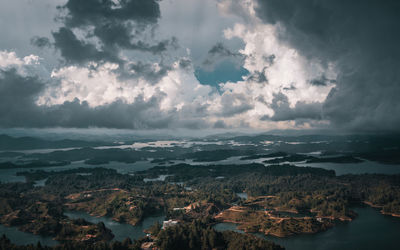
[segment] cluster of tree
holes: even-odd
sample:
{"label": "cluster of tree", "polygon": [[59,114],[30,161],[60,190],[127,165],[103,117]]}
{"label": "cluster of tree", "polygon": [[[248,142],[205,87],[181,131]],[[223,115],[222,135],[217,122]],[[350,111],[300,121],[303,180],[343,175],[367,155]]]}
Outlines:
{"label": "cluster of tree", "polygon": [[[96,241],[109,240],[113,238],[111,231],[102,224],[94,224],[81,220],[71,220],[63,215],[63,201],[62,197],[58,197],[47,193],[43,193],[43,188],[39,189],[32,189],[32,183],[9,183],[9,184],[0,184],[0,222],[8,226],[16,226],[19,230],[39,235],[53,236],[61,241],[70,240],[83,240]],[[90,238],[86,239],[89,234]]]}
{"label": "cluster of tree", "polygon": [[152,168],[148,170],[138,172],[137,175],[146,177],[149,175],[153,176],[156,175],[163,175],[167,174],[172,175],[166,179],[169,181],[180,182],[203,178],[212,177],[217,178],[222,177],[227,178],[231,177],[244,176],[250,173],[267,176],[292,176],[310,174],[308,175],[323,176],[327,176],[331,177],[335,176],[335,172],[332,170],[327,170],[319,168],[305,167],[297,167],[290,165],[274,165],[266,167],[262,164],[253,163],[251,164],[243,164],[221,165],[201,165],[179,164],[171,166],[160,166]]}
{"label": "cluster of tree", "polygon": [[102,241],[100,242],[94,242],[89,244],[86,242],[81,242],[77,241],[69,242],[50,247],[51,246],[44,246],[39,242],[36,244],[21,245],[17,245],[13,243],[4,235],[0,237],[0,250],[74,250],[78,249],[93,250],[141,250],[141,241],[137,241],[133,242],[128,238],[120,243],[119,241],[107,242]]}
{"label": "cluster of tree", "polygon": [[[382,208],[385,213],[400,213],[400,175],[357,175],[335,176],[334,171],[307,167],[297,167],[289,165],[275,165],[266,167],[261,164],[196,166],[183,164],[167,167],[162,166],[136,173],[134,176],[118,173],[114,170],[102,168],[90,169],[77,169],[58,172],[49,172],[39,171],[22,173],[30,182],[23,184],[0,184],[0,214],[3,224],[17,223],[24,230],[41,234],[53,232],[57,235],[63,230],[65,235],[70,235],[71,228],[66,227],[65,218],[62,214],[62,207],[68,203],[71,209],[78,209],[103,216],[109,216],[117,220],[135,224],[146,216],[164,209],[168,218],[178,218],[183,221],[190,222],[205,216],[212,216],[235,204],[244,205],[253,210],[273,209],[303,212],[315,212],[309,216],[329,217],[346,219],[355,217],[349,208],[355,202],[367,201]],[[293,231],[297,228],[312,233],[319,224],[314,222],[291,220],[289,224],[284,224],[281,231]],[[245,191],[250,197],[263,196],[272,196],[276,197],[258,205],[247,203],[236,195]],[[142,179],[163,174],[172,175],[164,181],[144,182]],[[38,180],[47,178],[46,186],[33,188],[32,181]],[[188,211],[182,208],[191,204],[198,204],[195,209]],[[253,224],[262,230],[267,229],[260,221]],[[65,199],[70,196],[79,197],[75,199]],[[12,222],[7,218],[18,218]],[[18,209],[18,214],[12,214]],[[275,228],[278,233],[280,229]]]}
{"label": "cluster of tree", "polygon": [[283,248],[269,241],[247,234],[242,234],[230,231],[222,232],[218,232],[213,229],[206,223],[196,220],[189,224],[177,225],[160,231],[157,237],[156,245],[162,250],[183,249],[191,249],[195,250],[208,249],[220,249],[241,250],[250,249],[255,250],[262,249],[266,250],[271,249],[283,249]]}
{"label": "cluster of tree", "polygon": [[215,150],[199,151],[194,152],[185,154],[181,156],[181,158],[186,159],[193,159],[195,163],[196,162],[210,162],[224,160],[234,156],[252,155],[256,153],[257,153],[254,148],[249,149],[245,148],[243,149],[219,149]]}
{"label": "cluster of tree", "polygon": [[64,166],[70,164],[70,162],[66,161],[55,161],[49,162],[51,161],[37,160],[32,160],[34,161],[24,162],[11,162],[9,161],[0,163],[0,169],[4,169],[21,168],[30,168],[47,167]]}
{"label": "cluster of tree", "polygon": [[255,154],[247,156],[240,158],[240,160],[251,160],[264,158],[268,158],[283,157],[287,156],[288,154],[284,152],[278,152],[280,151],[272,153],[266,154]]}
{"label": "cluster of tree", "polygon": [[[227,196],[227,190],[240,193],[244,191],[250,196],[274,195],[278,197],[271,205],[272,208],[277,207],[300,211],[312,211],[316,212],[318,216],[330,216],[336,218],[353,218],[354,214],[349,208],[352,204],[367,201],[377,206],[382,207],[385,213],[390,213],[399,214],[400,206],[398,205],[400,200],[400,175],[355,175],[335,176],[334,172],[317,168],[297,167],[286,165],[264,167],[264,171],[255,165],[254,168],[249,167],[246,172],[235,175],[235,171],[240,168],[233,167],[232,173],[225,178],[217,180],[211,177],[207,177],[192,179],[186,182],[186,184],[209,195],[210,200],[218,200],[222,202],[238,202],[233,197]],[[190,167],[188,171],[190,174]]]}
{"label": "cluster of tree", "polygon": [[264,163],[273,164],[288,162],[297,162],[304,161],[307,163],[320,163],[324,162],[335,163],[359,163],[364,161],[362,160],[354,157],[350,155],[339,156],[327,157],[316,157],[308,155],[300,154],[287,154],[283,156],[276,158],[263,161]]}

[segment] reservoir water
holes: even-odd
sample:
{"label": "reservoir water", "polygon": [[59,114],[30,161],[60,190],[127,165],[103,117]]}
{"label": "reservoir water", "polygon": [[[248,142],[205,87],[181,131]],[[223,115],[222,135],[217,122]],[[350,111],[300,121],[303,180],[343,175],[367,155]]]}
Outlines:
{"label": "reservoir water", "polygon": [[[326,231],[315,234],[305,235],[299,235],[286,238],[280,238],[258,234],[258,236],[265,238],[285,247],[288,250],[329,249],[354,250],[380,249],[395,250],[399,249],[400,241],[400,218],[393,217],[380,214],[378,210],[370,207],[357,207],[352,209],[359,215],[356,219],[351,222],[338,223],[336,226]],[[110,228],[115,236],[114,240],[121,241],[128,237],[135,239],[145,236],[143,230],[148,228],[157,221],[161,222],[166,218],[163,215],[145,218],[142,223],[136,226],[115,222],[111,218],[103,217],[94,217],[84,212],[68,211],[63,214],[71,218],[82,218],[93,223],[103,222],[109,228]],[[32,244],[37,244],[38,240],[43,245],[52,246],[58,243],[50,237],[44,237],[19,231],[14,227],[6,227],[0,224],[0,235],[5,234],[14,243],[19,245]],[[229,223],[219,223],[213,227],[218,231],[230,230],[243,233],[243,231],[237,229],[235,224]]]}
{"label": "reservoir water", "polygon": [[[147,161],[140,161],[133,163],[110,162],[109,164],[93,165],[85,164],[83,160],[78,162],[72,162],[71,164],[64,166],[47,167],[37,168],[22,168],[0,169],[0,182],[24,182],[25,178],[22,176],[17,176],[18,171],[19,172],[40,170],[47,171],[61,171],[83,167],[86,168],[94,168],[103,167],[117,170],[120,174],[129,174],[138,171],[146,170],[158,165]],[[306,163],[295,163],[294,165],[302,167],[307,166],[331,170],[335,170],[336,175],[373,173],[382,174],[400,174],[400,165],[390,165],[369,161],[365,161],[360,163]],[[165,164],[168,165],[183,163],[198,165],[213,165],[218,164],[222,165],[229,164],[239,164],[260,163],[264,159],[248,160],[240,160],[240,157],[235,156],[222,161],[208,162],[194,162],[191,160],[180,161],[176,160],[171,163]]]}
{"label": "reservoir water", "polygon": [[[359,207],[354,209],[359,215],[353,222],[347,223],[342,223],[324,232],[312,235],[303,235],[286,238],[265,237],[289,249],[339,249],[343,250],[368,249],[399,249],[400,243],[400,219],[382,215],[375,209],[368,207]],[[57,167],[6,169],[0,169],[0,182],[22,182],[26,179],[22,176],[16,176],[17,172],[32,170],[59,171],[82,167],[94,168],[99,167],[103,167],[115,169],[119,172],[124,174],[129,173],[134,173],[135,171],[148,169],[157,165],[146,161],[142,161],[130,164],[113,162],[109,164],[95,165],[88,165],[81,161],[65,166]],[[136,239],[146,235],[142,230],[148,228],[157,221],[164,221],[164,216],[147,217],[140,225],[133,226],[112,221],[111,218],[99,217],[94,217],[82,212],[66,212],[65,214],[72,218],[83,218],[93,223],[104,222],[106,226],[111,229],[115,236],[115,240],[121,241],[128,237],[132,239]],[[360,163],[341,164],[333,163],[314,163],[308,164],[296,163],[297,166],[309,166],[335,170],[337,175],[350,174],[372,173],[393,174],[400,174],[400,165],[387,165],[375,162],[367,161]],[[0,235],[5,234],[13,242],[20,245],[25,244],[36,244],[39,240],[42,245],[54,245],[58,243],[50,237],[43,237],[18,231],[16,227],[7,227],[0,225]],[[193,164],[234,164],[260,162],[265,159],[247,160],[240,160],[241,157],[232,157],[222,161],[197,163],[191,160],[187,160],[182,162]],[[239,231],[234,224],[219,223],[214,227],[218,230],[232,230]],[[36,183],[37,187],[45,184],[45,180],[41,180]],[[242,198],[246,199],[246,194],[242,193],[236,194]],[[174,161],[174,163],[179,163],[179,161]]]}
{"label": "reservoir water", "polygon": [[[84,212],[76,211],[68,211],[63,214],[72,219],[82,218],[92,223],[96,224],[100,222],[103,222],[107,228],[111,229],[114,236],[115,236],[113,240],[122,241],[128,237],[132,239],[132,240],[140,238],[146,235],[143,230],[147,229],[158,221],[161,225],[165,218],[164,214],[156,216],[146,217],[142,222],[135,226],[114,221],[110,218],[106,217],[98,217],[92,216]],[[20,231],[15,227],[7,227],[0,224],[0,236],[4,234],[14,243],[18,245],[23,245],[32,244],[36,245],[38,241],[43,245],[49,246],[53,246],[59,244],[58,242],[49,237],[42,236]]]}
{"label": "reservoir water", "polygon": [[114,236],[114,240],[121,241],[129,237],[133,240],[140,238],[146,235],[143,230],[147,229],[158,221],[161,225],[163,220],[164,222],[165,216],[163,215],[148,217],[144,218],[142,222],[135,226],[129,224],[121,223],[114,221],[110,218],[106,217],[98,217],[92,216],[84,212],[78,211],[68,211],[63,214],[72,219],[82,218],[92,223],[96,224],[100,222],[103,222],[107,228],[111,229]]}
{"label": "reservoir water", "polygon": [[148,161],[140,161],[133,163],[110,162],[109,164],[93,165],[85,164],[83,160],[78,162],[72,162],[71,164],[63,166],[42,167],[32,168],[14,168],[0,169],[0,182],[25,182],[25,176],[17,176],[17,172],[34,171],[38,170],[47,171],[62,171],[79,168],[97,168],[102,167],[116,170],[122,174],[126,174],[137,171],[145,170],[156,166],[156,164],[151,163]]}
{"label": "reservoir water", "polygon": [[340,163],[297,163],[293,165],[300,166],[306,166],[310,167],[321,168],[329,170],[334,170],[336,173],[336,175],[355,174],[390,174],[388,175],[395,174],[400,174],[400,166],[398,165],[386,164],[382,164],[382,163],[365,160],[365,161],[358,163],[344,163],[346,164]]}
{"label": "reservoir water", "polygon": [[0,235],[1,237],[4,233],[14,244],[21,245],[33,244],[36,245],[39,241],[42,245],[53,246],[58,244],[59,243],[51,238],[53,237],[35,235],[31,233],[28,233],[20,231],[15,227],[8,227],[1,225],[0,226]]}
{"label": "reservoir water", "polygon": [[[394,250],[399,249],[400,243],[400,218],[393,217],[380,214],[378,210],[370,207],[357,207],[352,209],[359,215],[356,219],[351,222],[347,222],[339,223],[334,227],[326,231],[315,234],[305,235],[299,235],[286,238],[280,238],[258,234],[258,236],[265,238],[285,247],[288,250],[307,250],[311,249],[318,250],[334,250],[338,249],[343,250],[373,250],[377,249]],[[232,230],[243,233],[243,231],[236,229],[236,225],[231,223],[219,223],[213,227],[219,231]]]}

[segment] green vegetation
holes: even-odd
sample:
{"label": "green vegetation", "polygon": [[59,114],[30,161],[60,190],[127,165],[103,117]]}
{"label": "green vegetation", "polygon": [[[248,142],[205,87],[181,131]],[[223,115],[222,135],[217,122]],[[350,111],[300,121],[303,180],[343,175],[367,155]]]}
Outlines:
{"label": "green vegetation", "polygon": [[205,151],[201,151],[190,153],[183,155],[183,159],[193,159],[195,163],[196,162],[208,162],[224,160],[230,157],[237,156],[250,155],[256,153],[252,150],[248,150],[230,149],[217,149],[219,150]]}
{"label": "green vegetation", "polygon": [[325,162],[332,163],[359,163],[364,161],[352,156],[345,156],[327,157],[321,158],[307,155],[299,154],[291,154],[289,155],[284,155],[281,157],[273,159],[263,161],[264,163],[273,164],[288,162],[299,162],[303,161],[306,163],[321,163]]}
{"label": "green vegetation", "polygon": [[[247,232],[255,232],[282,237],[298,234],[316,233],[332,227],[338,220],[350,221],[357,216],[351,209],[352,205],[364,202],[380,208],[384,214],[399,215],[400,187],[400,175],[352,175],[336,176],[334,171],[308,167],[297,167],[289,165],[279,165],[265,166],[261,164],[229,165],[197,165],[179,164],[167,167],[160,166],[144,171],[135,172],[135,175],[121,174],[114,170],[102,168],[80,168],[58,172],[32,171],[18,173],[26,177],[28,183],[18,183],[0,184],[0,223],[10,226],[15,226],[24,231],[42,235],[49,235],[62,242],[64,247],[79,247],[82,242],[90,242],[99,249],[113,249],[114,244],[119,244],[120,249],[135,249],[144,244],[155,244],[161,249],[172,249],[177,246],[183,249],[205,249],[214,247],[218,249],[279,249],[277,246],[248,234],[238,234],[231,232],[220,233],[213,230],[212,225],[221,221],[238,223],[240,228]],[[92,224],[83,220],[71,220],[63,215],[64,210],[82,210],[96,216],[107,216],[116,221],[135,225],[147,216],[162,212],[170,219],[178,220],[178,225],[161,231],[159,224],[147,230],[153,237],[122,243],[106,243],[113,237],[111,231],[102,224]],[[165,181],[144,181],[145,178],[155,178],[160,175],[168,175]],[[47,179],[44,187],[33,187],[33,181]],[[247,192],[248,200],[239,198],[237,193]],[[6,239],[1,239],[4,244],[9,244]]]}
{"label": "green vegetation", "polygon": [[35,161],[25,162],[0,162],[0,169],[4,169],[21,168],[36,168],[45,167],[64,166],[70,164],[70,162],[66,161],[51,161],[53,162],[48,161],[38,160],[33,160]]}
{"label": "green vegetation", "polygon": [[256,154],[240,158],[242,159],[240,160],[251,160],[263,158],[268,158],[279,157],[283,157],[287,156],[287,153],[283,152],[275,152],[277,153],[263,154]]}
{"label": "green vegetation", "polygon": [[0,237],[0,249],[3,250],[74,250],[78,249],[93,250],[137,250],[141,249],[140,247],[140,243],[138,242],[133,243],[129,238],[121,242],[116,241],[112,242],[103,242],[105,241],[97,242],[91,242],[89,245],[88,242],[80,241],[67,242],[53,247],[43,246],[39,243],[35,245],[32,244],[24,246],[19,246],[14,244],[4,235]]}
{"label": "green vegetation", "polygon": [[161,231],[157,236],[156,245],[162,250],[185,249],[224,249],[239,250],[243,249],[262,250],[283,249],[283,248],[273,243],[251,235],[236,233],[231,231],[223,232],[217,232],[208,226],[206,222],[196,221],[191,222],[193,223],[171,227]]}

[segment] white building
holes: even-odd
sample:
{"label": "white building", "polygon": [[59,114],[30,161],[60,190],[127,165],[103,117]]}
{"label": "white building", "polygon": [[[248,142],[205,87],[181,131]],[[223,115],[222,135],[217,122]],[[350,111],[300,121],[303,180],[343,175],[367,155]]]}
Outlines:
{"label": "white building", "polygon": [[172,220],[171,219],[167,221],[163,221],[163,224],[162,229],[165,229],[169,227],[174,226],[178,224],[178,221]]}

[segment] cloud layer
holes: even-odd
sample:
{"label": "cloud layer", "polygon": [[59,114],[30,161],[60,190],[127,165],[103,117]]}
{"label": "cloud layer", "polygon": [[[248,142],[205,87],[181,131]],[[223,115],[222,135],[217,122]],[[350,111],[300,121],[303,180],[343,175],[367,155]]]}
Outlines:
{"label": "cloud layer", "polygon": [[[400,18],[398,14],[400,10],[400,5],[398,1],[379,1],[375,0],[359,1],[297,1],[285,0],[281,1],[265,0],[258,0],[256,10],[257,16],[266,23],[283,26],[279,36],[282,42],[286,42],[295,48],[307,58],[315,58],[323,63],[334,62],[337,68],[338,75],[335,81],[336,86],[330,93],[323,107],[326,117],[335,125],[345,129],[384,130],[398,130],[400,123],[400,116],[396,115],[400,112],[398,93],[400,93],[400,72],[398,68],[400,56],[399,43],[400,45]],[[326,81],[315,80],[310,83],[316,85],[325,85]]]}
{"label": "cloud layer", "polygon": [[[87,0],[60,0],[55,23],[48,30],[26,38],[26,42],[36,53],[28,53],[23,49],[0,48],[0,127],[95,127],[141,129],[177,128],[210,129],[250,128],[257,130],[328,127],[332,129],[353,130],[397,131],[400,126],[399,83],[398,63],[400,58],[399,5],[396,1],[347,1],[241,0],[237,1],[219,0],[204,0],[203,4],[178,0]],[[198,71],[211,77],[224,72],[224,80],[208,85],[200,82],[195,76]]]}

